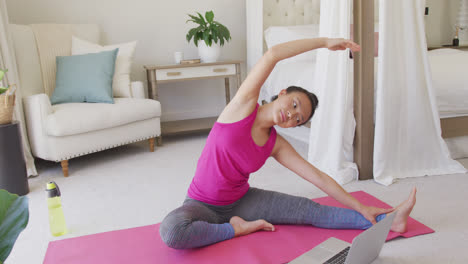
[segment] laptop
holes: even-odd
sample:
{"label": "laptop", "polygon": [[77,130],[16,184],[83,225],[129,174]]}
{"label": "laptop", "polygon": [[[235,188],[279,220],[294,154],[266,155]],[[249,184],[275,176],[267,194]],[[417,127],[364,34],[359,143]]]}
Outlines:
{"label": "laptop", "polygon": [[371,263],[379,254],[390,230],[395,214],[395,213],[387,215],[385,218],[362,233],[354,239],[351,245],[349,243],[336,238],[332,237],[295,259],[288,263],[293,264],[339,263],[352,264],[362,264]]}

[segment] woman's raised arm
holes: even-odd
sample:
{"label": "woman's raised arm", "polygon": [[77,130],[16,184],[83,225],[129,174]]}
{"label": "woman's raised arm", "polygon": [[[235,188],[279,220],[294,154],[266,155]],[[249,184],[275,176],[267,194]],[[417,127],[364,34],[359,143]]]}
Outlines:
{"label": "woman's raised arm", "polygon": [[256,64],[240,87],[236,94],[235,99],[245,103],[253,101],[257,103],[261,87],[273,69],[277,62],[297,55],[308,51],[320,48],[327,48],[331,50],[342,50],[349,48],[353,51],[359,51],[360,49],[359,45],[349,40],[341,39],[317,38],[313,39],[304,39],[287,42],[276,45],[269,49]]}

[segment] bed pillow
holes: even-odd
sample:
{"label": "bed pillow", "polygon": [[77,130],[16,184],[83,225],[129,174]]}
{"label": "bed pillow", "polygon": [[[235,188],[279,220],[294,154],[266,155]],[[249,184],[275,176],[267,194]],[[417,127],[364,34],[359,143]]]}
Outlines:
{"label": "bed pillow", "polygon": [[137,42],[135,41],[127,43],[113,45],[103,46],[80,39],[76,37],[72,36],[72,55],[78,55],[113,50],[118,48],[118,52],[117,57],[115,64],[115,74],[114,74],[112,87],[113,91],[113,95],[116,97],[131,97],[130,78],[131,66]]}
{"label": "bed pillow", "polygon": [[[290,41],[307,38],[315,38],[319,36],[319,24],[307,24],[309,25],[286,26],[273,26],[266,29],[264,33],[265,41],[268,48],[270,48],[275,45]],[[312,51],[306,52],[285,60],[283,60],[284,62],[307,61],[316,61],[317,50]]]}
{"label": "bed pillow", "polygon": [[114,70],[118,49],[108,51],[104,51],[99,53],[67,56],[56,56],[57,69],[56,76],[56,86],[50,100],[52,104],[77,102],[102,103],[113,103],[112,83],[114,74]]}

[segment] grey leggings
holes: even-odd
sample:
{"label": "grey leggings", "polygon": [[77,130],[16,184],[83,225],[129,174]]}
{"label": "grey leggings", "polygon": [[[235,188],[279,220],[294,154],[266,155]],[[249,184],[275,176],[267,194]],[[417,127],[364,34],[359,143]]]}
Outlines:
{"label": "grey leggings", "polygon": [[[321,205],[309,199],[255,188],[250,188],[248,192],[240,199],[232,204],[224,206],[217,206],[204,203],[187,197],[182,206],[169,213],[164,219],[160,226],[160,234],[163,241],[171,248],[182,249],[201,247],[229,239],[234,238],[234,228],[228,223],[231,217],[238,216],[247,221],[263,219],[272,224],[294,224],[311,225],[322,228],[345,229],[366,229],[373,225],[355,210]],[[385,215],[377,216],[377,221],[383,219]]]}

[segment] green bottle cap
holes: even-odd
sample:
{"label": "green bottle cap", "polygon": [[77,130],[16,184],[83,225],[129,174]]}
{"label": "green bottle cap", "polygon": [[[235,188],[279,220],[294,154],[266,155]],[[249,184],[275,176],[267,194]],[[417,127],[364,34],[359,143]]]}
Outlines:
{"label": "green bottle cap", "polygon": [[52,181],[47,183],[46,188],[47,196],[48,198],[59,197],[61,196],[61,194],[60,190],[58,186],[55,182]]}

